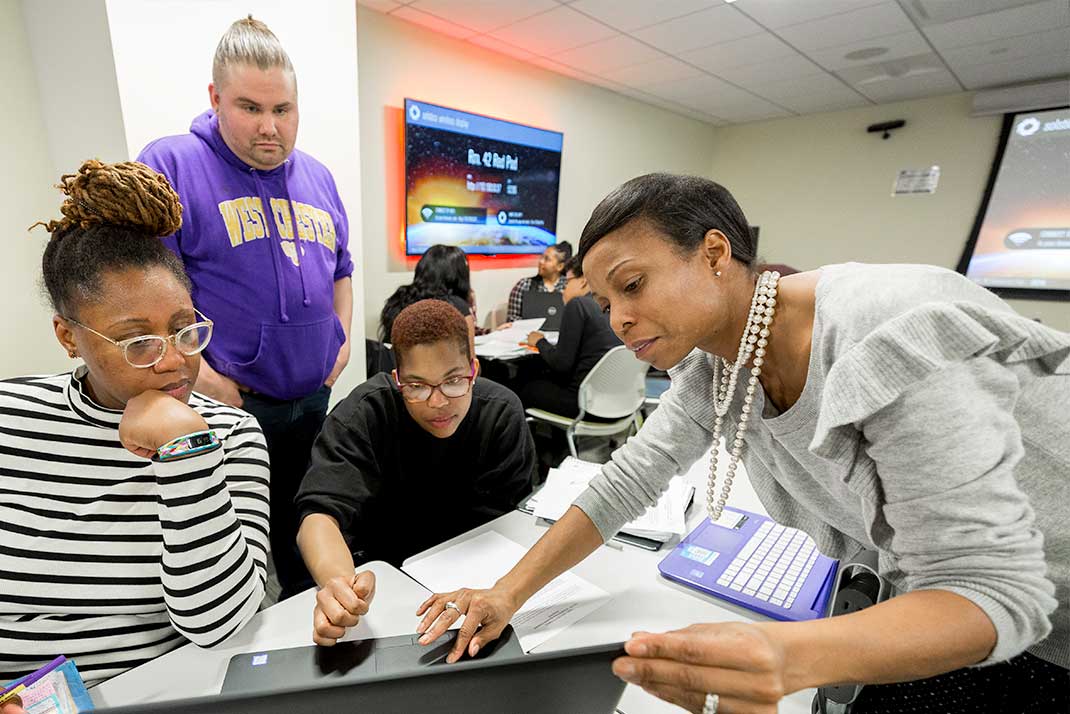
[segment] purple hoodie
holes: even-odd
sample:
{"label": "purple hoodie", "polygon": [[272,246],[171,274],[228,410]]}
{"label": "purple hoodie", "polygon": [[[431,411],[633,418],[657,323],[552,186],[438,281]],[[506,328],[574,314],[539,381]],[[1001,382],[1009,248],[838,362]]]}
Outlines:
{"label": "purple hoodie", "polygon": [[348,249],[348,220],[328,168],[307,154],[295,149],[285,163],[269,172],[255,169],[242,162],[224,143],[215,114],[210,110],[194,118],[189,134],[162,138],[147,145],[137,159],[163,174],[175,188],[183,204],[182,228],[163,241],[182,259],[193,284],[193,301],[197,308],[216,323],[213,338],[204,354],[212,368],[257,392],[280,399],[302,398],[318,389],[330,373],[345,335],[333,307],[334,282],[352,274],[353,266]]}

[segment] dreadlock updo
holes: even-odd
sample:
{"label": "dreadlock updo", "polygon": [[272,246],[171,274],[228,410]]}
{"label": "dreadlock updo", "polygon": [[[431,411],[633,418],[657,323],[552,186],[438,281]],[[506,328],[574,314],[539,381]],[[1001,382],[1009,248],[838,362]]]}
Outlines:
{"label": "dreadlock updo", "polygon": [[136,268],[165,267],[189,291],[191,285],[180,260],[158,238],[175,233],[181,225],[181,204],[177,195],[164,176],[137,162],[106,164],[96,160],[86,160],[75,174],[64,175],[57,186],[67,197],[61,208],[63,219],[35,223],[30,229],[42,224],[52,235],[42,257],[43,282],[54,310],[61,315],[75,316],[79,305],[99,298],[104,272]]}

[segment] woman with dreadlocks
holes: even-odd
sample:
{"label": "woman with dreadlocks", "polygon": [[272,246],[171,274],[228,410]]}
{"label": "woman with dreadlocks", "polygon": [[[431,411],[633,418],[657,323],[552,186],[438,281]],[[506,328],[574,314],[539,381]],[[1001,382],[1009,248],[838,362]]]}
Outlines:
{"label": "woman with dreadlocks", "polygon": [[0,683],[31,672],[61,654],[73,658],[90,686],[191,641],[207,648],[228,638],[251,618],[263,598],[266,573],[269,471],[264,437],[253,416],[193,393],[202,351],[212,336],[213,321],[195,311],[183,266],[157,237],[174,233],[181,224],[179,199],[164,177],[139,163],[106,164],[90,160],[58,186],[67,197],[60,220],[41,224],[52,234],[43,255],[43,282],[54,311],[53,325],[60,347],[82,363],[69,373],[0,381]]}

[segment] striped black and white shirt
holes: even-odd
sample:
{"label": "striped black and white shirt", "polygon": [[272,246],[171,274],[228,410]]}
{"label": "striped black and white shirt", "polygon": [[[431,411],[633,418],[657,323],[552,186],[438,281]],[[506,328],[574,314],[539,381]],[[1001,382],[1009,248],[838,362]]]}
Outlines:
{"label": "striped black and white shirt", "polygon": [[264,437],[254,416],[193,393],[189,403],[219,435],[223,448],[171,463],[158,463],[134,455],[119,444],[118,427],[123,412],[96,406],[83,389],[84,366],[73,373],[0,381],[0,684],[39,668],[61,653],[74,660],[87,685],[94,685],[191,641],[206,648],[229,638],[256,613],[265,591],[268,538],[269,466]]}

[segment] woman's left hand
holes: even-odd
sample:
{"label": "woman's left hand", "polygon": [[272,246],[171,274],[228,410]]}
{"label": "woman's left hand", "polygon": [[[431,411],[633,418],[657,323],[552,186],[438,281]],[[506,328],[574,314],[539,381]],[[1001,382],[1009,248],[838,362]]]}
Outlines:
{"label": "woman's left hand", "polygon": [[150,459],[159,447],[176,438],[208,429],[208,425],[202,416],[185,403],[161,391],[149,390],[127,401],[118,429],[120,441],[125,448],[139,456]]}
{"label": "woman's left hand", "polygon": [[694,624],[683,629],[661,634],[638,632],[624,645],[628,656],[617,659],[613,665],[614,673],[626,681],[635,684],[651,694],[696,714],[701,714],[708,692],[718,695],[717,714],[776,714],[778,701],[788,693],[785,686],[786,660],[784,648],[765,628],[745,623]]}
{"label": "woman's left hand", "polygon": [[536,347],[538,341],[545,338],[544,334],[540,332],[535,331],[530,333],[527,338],[527,344],[532,347]]}

